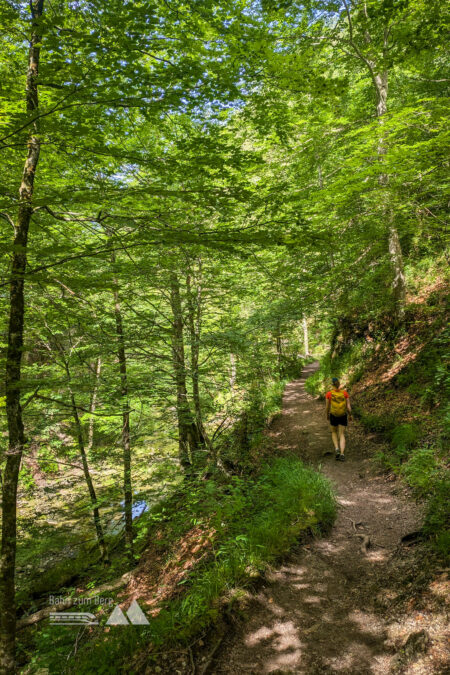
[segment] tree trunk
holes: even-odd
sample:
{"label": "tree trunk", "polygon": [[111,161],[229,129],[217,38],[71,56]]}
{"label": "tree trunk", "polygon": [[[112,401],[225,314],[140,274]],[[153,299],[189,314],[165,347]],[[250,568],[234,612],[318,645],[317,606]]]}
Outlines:
{"label": "tree trunk", "polygon": [[[401,319],[404,313],[406,297],[406,288],[404,270],[403,256],[398,231],[395,225],[393,211],[387,202],[385,205],[385,213],[388,224],[388,247],[393,278],[392,284],[396,315],[397,319]],[[387,113],[388,79],[387,71],[384,71],[380,74],[374,74],[374,81],[377,94],[377,104],[376,111],[380,124],[382,124],[382,117]],[[381,162],[386,152],[385,139],[382,134],[378,148],[378,155]],[[389,177],[387,173],[381,173],[379,180],[380,184],[387,189],[389,181]]]}
{"label": "tree trunk", "polygon": [[170,276],[170,300],[173,318],[172,323],[172,354],[175,377],[177,401],[177,413],[179,440],[179,457],[181,466],[186,472],[190,471],[197,458],[200,442],[198,435],[198,430],[191,412],[187,394],[185,358],[183,331],[183,324],[179,282],[176,272],[172,272]]}
{"label": "tree trunk", "polygon": [[[130,429],[130,419],[128,393],[127,365],[123,325],[121,309],[118,288],[118,281],[114,277],[114,307],[116,326],[116,331],[118,346],[117,353],[119,364],[120,379],[121,383],[120,390],[120,396],[122,404],[122,429],[123,467],[124,514],[125,518],[125,541],[129,557],[133,560],[133,534],[132,511],[133,499],[131,477],[131,452]],[[113,266],[116,260],[114,251],[111,258]]]}
{"label": "tree trunk", "polygon": [[87,447],[88,451],[92,450],[93,446],[94,438],[94,417],[93,413],[96,411],[97,394],[101,371],[101,359],[102,358],[98,357],[96,362],[95,375],[95,380],[89,409],[91,414],[89,422],[88,431],[88,442]]}
{"label": "tree trunk", "polygon": [[[352,17],[349,5],[343,0],[349,24],[349,38],[356,57],[366,66],[374,84],[377,98],[376,113],[381,126],[383,122],[383,117],[387,111],[388,83],[388,72],[386,68],[379,69],[379,64],[385,64],[389,57],[389,37],[392,25],[389,25],[389,19],[384,27],[383,47],[378,60],[364,54],[354,40],[354,35]],[[394,222],[393,212],[386,200],[385,207],[385,214],[388,225],[387,229],[388,237],[388,248],[393,277],[393,292],[397,319],[403,317],[406,294],[403,259],[400,241],[397,229]],[[366,24],[365,35],[365,48],[370,47],[371,54],[373,54],[371,47],[373,43],[368,26],[369,16],[365,5],[364,10]],[[386,144],[385,137],[381,133],[378,151],[380,162],[386,153]],[[383,172],[380,176],[380,185],[387,186],[389,182],[389,176]]]}
{"label": "tree trunk", "polygon": [[206,445],[205,433],[202,416],[199,385],[199,359],[200,343],[201,321],[201,301],[202,289],[199,281],[194,294],[191,285],[191,278],[189,273],[186,277],[188,308],[188,321],[190,337],[190,357],[192,389],[192,393],[198,436],[201,444]]}
{"label": "tree trunk", "polygon": [[384,72],[374,74],[374,81],[376,89],[377,99],[377,105],[376,107],[377,117],[380,118],[387,112],[388,81],[388,76],[387,71],[382,71]]}
{"label": "tree trunk", "polygon": [[[101,522],[99,509],[95,490],[90,472],[85,449],[81,423],[79,417],[75,399],[73,392],[69,383],[69,389],[71,400],[72,410],[72,414],[74,421],[77,441],[83,467],[83,470],[91,501],[93,513],[93,517],[96,534],[102,560],[106,563],[108,562],[108,554],[105,542],[103,528]],[[66,366],[67,377],[70,379],[70,375],[68,367]]]}
{"label": "tree trunk", "polygon": [[396,308],[397,316],[400,320],[403,317],[406,300],[406,288],[402,250],[397,228],[392,221],[392,211],[390,214],[391,220],[389,228],[389,252],[394,275],[393,286],[394,300]]}
{"label": "tree trunk", "polygon": [[282,345],[281,336],[280,332],[281,330],[279,325],[277,325],[276,344],[277,359],[278,373],[281,378],[282,375]]}
{"label": "tree trunk", "polygon": [[237,371],[236,362],[236,356],[234,353],[230,353],[230,390],[232,398],[234,395],[234,391],[236,380]]}
{"label": "tree trunk", "polygon": [[302,322],[303,326],[304,344],[304,350],[305,356],[309,356],[310,355],[309,348],[309,343],[308,326],[306,317],[303,317]]}
{"label": "tree trunk", "polygon": [[[33,211],[32,203],[34,188],[34,181],[40,153],[40,142],[38,120],[31,125],[27,145],[28,149],[19,190],[19,204],[17,222],[14,235],[10,287],[10,305],[6,367],[6,411],[8,427],[8,446],[2,484],[2,531],[0,573],[0,673],[10,675],[15,672],[15,645],[16,623],[15,584],[16,534],[16,504],[18,477],[25,440],[22,412],[20,400],[21,366],[23,346],[24,320],[24,277],[27,261],[27,247],[29,227]],[[26,109],[29,116],[36,115],[38,110],[38,76],[42,25],[40,20],[43,13],[44,0],[31,0],[32,27],[29,52],[26,85]]]}

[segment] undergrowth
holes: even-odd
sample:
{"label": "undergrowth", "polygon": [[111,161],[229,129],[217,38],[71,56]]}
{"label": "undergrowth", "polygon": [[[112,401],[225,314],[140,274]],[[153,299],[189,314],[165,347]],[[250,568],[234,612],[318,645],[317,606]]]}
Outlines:
{"label": "undergrowth", "polygon": [[106,616],[101,615],[99,627],[91,627],[76,640],[76,655],[73,648],[74,633],[63,626],[47,625],[37,631],[33,639],[32,652],[27,649],[28,673],[36,673],[41,668],[48,668],[50,673],[57,675],[64,673],[91,674],[94,662],[96,674],[138,673],[160,647],[188,643],[201,631],[218,618],[224,601],[230,605],[272,563],[285,553],[306,533],[318,534],[331,526],[336,514],[336,504],[330,485],[325,477],[305,465],[295,456],[274,457],[264,445],[262,434],[268,420],[280,411],[284,382],[274,381],[263,387],[250,388],[244,408],[233,427],[222,435],[218,449],[225,464],[233,466],[235,473],[231,477],[215,471],[206,478],[186,480],[174,494],[153,507],[137,524],[136,548],[140,550],[168,550],[166,564],[193,527],[209,536],[211,544],[206,555],[198,555],[190,571],[178,585],[179,590],[160,606],[158,614],[151,619],[149,626],[112,626],[105,630]]}
{"label": "undergrowth", "polygon": [[163,518],[170,526],[165,535],[172,538],[176,532],[179,538],[193,526],[214,532],[212,550],[208,557],[194,567],[183,583],[183,592],[166,603],[156,617],[152,618],[148,627],[112,627],[108,633],[103,627],[94,628],[89,638],[79,648],[76,659],[66,660],[74,637],[63,627],[50,626],[42,631],[37,641],[39,657],[34,667],[48,667],[51,673],[91,674],[92,663],[96,663],[96,674],[142,672],[129,661],[145,650],[146,659],[163,644],[165,649],[177,643],[186,644],[196,634],[218,618],[220,611],[220,600],[232,592],[249,586],[255,578],[284,553],[305,533],[319,533],[328,529],[335,518],[336,506],[330,485],[325,477],[305,465],[296,457],[285,456],[277,458],[264,464],[256,476],[235,477],[230,481],[212,479],[203,483],[186,483],[175,499],[159,506],[147,519],[149,541]]}
{"label": "undergrowth", "polygon": [[306,380],[305,387],[309,394],[323,397],[331,385],[331,377],[337,377],[340,379],[343,386],[348,387],[360,380],[365,371],[365,364],[372,354],[374,349],[373,343],[367,343],[363,341],[358,341],[349,348],[336,355],[329,352],[322,358],[318,370]]}

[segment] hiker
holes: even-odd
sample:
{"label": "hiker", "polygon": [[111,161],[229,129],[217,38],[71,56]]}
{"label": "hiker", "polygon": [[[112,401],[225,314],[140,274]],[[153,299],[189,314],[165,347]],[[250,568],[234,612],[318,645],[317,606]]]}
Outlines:
{"label": "hiker", "polygon": [[326,397],[326,414],[331,426],[331,432],[335,450],[335,459],[339,461],[345,461],[345,428],[348,423],[348,419],[351,419],[351,407],[348,393],[344,390],[340,389],[340,382],[335,376],[332,380],[333,389],[327,392]]}

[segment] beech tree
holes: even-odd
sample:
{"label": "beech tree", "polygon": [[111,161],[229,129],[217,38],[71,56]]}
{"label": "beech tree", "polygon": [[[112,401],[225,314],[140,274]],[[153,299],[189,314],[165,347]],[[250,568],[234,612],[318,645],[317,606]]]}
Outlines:
{"label": "beech tree", "polygon": [[[0,215],[1,361],[6,383],[0,394],[2,432],[9,445],[2,449],[2,541],[0,575],[0,673],[14,673],[16,620],[15,557],[30,546],[29,525],[17,510],[17,493],[26,495],[31,481],[21,460],[43,448],[58,467],[76,463],[73,491],[84,499],[80,522],[105,561],[111,552],[106,510],[117,509],[125,541],[124,566],[130,570],[138,555],[139,528],[133,521],[133,502],[146,501],[149,482],[159,498],[170,481],[153,479],[159,459],[170,476],[189,485],[219,474],[224,481],[243,466],[255,435],[264,429],[265,390],[281,391],[285,379],[299,375],[303,355],[315,354],[321,333],[340,330],[346,338],[396,314],[398,324],[418,266],[437,264],[445,247],[447,107],[444,39],[447,11],[441,4],[419,0],[319,2],[165,2],[32,0],[29,6],[12,0],[0,8],[0,80],[8,95],[2,93]],[[55,487],[57,477],[49,471],[46,480]]]}
{"label": "beech tree", "polygon": [[0,672],[10,673],[15,671],[15,647],[16,613],[15,590],[16,520],[16,503],[18,476],[25,443],[24,427],[20,397],[21,371],[25,311],[24,278],[27,262],[27,250],[29,229],[33,211],[34,182],[38,167],[41,145],[39,115],[39,98],[37,82],[39,74],[40,54],[43,26],[42,19],[44,8],[44,0],[37,0],[30,3],[32,21],[25,92],[26,110],[30,120],[27,142],[27,154],[19,190],[19,202],[16,221],[6,213],[4,217],[14,228],[10,282],[10,296],[8,338],[6,361],[6,411],[8,423],[8,447],[2,481],[2,534],[0,572],[0,606],[2,610],[0,620]]}

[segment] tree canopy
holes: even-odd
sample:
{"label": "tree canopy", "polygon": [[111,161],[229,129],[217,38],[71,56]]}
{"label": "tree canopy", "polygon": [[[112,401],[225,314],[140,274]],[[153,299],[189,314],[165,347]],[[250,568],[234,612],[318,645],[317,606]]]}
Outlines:
{"label": "tree canopy", "polygon": [[81,462],[98,540],[102,548],[101,502],[88,466],[113,457],[124,501],[128,554],[133,558],[133,494],[135,449],[154,443],[177,455],[185,475],[234,470],[239,461],[225,432],[238,418],[258,430],[263,387],[297,372],[302,354],[319,350],[339,319],[356,317],[369,332],[383,316],[402,323],[409,286],[418,269],[445,262],[445,213],[447,204],[448,6],[435,0],[292,1],[75,0],[6,1],[0,9],[0,143],[2,175],[0,185],[2,346],[0,357],[6,380],[2,392],[3,535],[1,573],[3,673],[14,667],[15,616],[16,494],[35,444],[46,445],[47,462]]}

